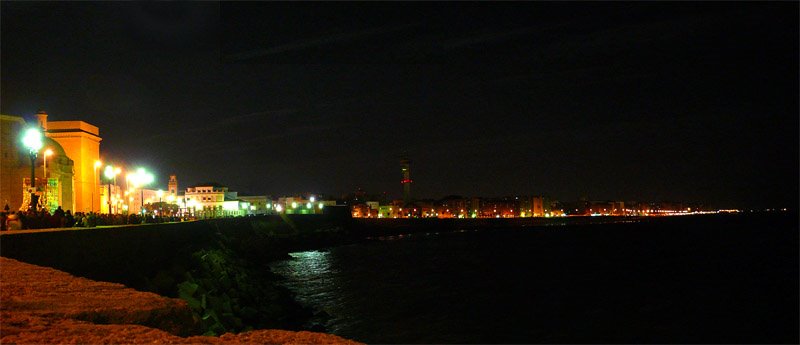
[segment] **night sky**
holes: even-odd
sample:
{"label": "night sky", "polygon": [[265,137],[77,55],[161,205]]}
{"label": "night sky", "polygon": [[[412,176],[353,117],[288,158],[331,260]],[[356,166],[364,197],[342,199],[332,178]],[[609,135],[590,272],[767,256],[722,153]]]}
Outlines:
{"label": "night sky", "polygon": [[447,195],[486,196],[545,194],[564,201],[575,199],[703,202],[714,207],[798,207],[798,3],[570,3],[198,3],[55,3],[3,1],[1,25],[2,113],[32,118],[39,108],[48,111],[51,120],[83,120],[100,127],[103,160],[145,166],[156,172],[164,189],[168,174],[177,174],[182,186],[214,180],[242,193],[278,195],[311,192],[336,196],[362,188],[369,193],[401,196],[399,157],[405,150],[411,159],[414,196],[437,198]]}

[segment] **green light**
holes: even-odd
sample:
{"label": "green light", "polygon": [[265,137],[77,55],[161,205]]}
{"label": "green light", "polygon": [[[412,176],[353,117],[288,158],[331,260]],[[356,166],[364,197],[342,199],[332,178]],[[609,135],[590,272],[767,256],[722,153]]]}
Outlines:
{"label": "green light", "polygon": [[115,175],[115,170],[113,166],[108,164],[104,170],[104,176],[108,179],[113,179]]}
{"label": "green light", "polygon": [[311,209],[312,208],[312,204],[310,202],[306,204],[307,209]]}
{"label": "green light", "polygon": [[43,145],[41,132],[35,128],[29,128],[25,133],[22,139],[23,145],[31,151],[37,151],[42,148]]}
{"label": "green light", "polygon": [[318,206],[319,209],[323,209],[324,206],[323,203],[320,202]]}
{"label": "green light", "polygon": [[292,202],[292,204],[291,204],[293,209],[297,207],[297,203],[296,202]]}

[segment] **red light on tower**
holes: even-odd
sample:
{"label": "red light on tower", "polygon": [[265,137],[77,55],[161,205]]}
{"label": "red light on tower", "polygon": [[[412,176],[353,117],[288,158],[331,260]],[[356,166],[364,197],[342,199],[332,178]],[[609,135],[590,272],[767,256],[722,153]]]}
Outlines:
{"label": "red light on tower", "polygon": [[411,183],[413,182],[410,176],[410,161],[405,154],[400,161],[402,178],[401,183],[403,186],[403,199],[405,204],[408,205],[411,203]]}

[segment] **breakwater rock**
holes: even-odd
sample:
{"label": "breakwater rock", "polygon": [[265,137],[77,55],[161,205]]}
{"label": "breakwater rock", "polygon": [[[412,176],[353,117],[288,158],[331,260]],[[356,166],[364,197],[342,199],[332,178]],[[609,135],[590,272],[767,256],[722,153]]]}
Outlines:
{"label": "breakwater rock", "polygon": [[185,336],[196,332],[199,325],[193,320],[192,313],[186,302],[182,300],[162,297],[151,293],[136,291],[120,284],[92,281],[49,268],[24,263],[14,260],[0,257],[0,316],[2,320],[2,333],[0,343],[11,344],[75,343],[96,344],[158,343],[169,344],[296,344],[301,343],[354,344],[358,343],[332,335],[310,332],[295,332],[279,330],[257,330],[235,334],[225,334],[220,337],[198,336]]}

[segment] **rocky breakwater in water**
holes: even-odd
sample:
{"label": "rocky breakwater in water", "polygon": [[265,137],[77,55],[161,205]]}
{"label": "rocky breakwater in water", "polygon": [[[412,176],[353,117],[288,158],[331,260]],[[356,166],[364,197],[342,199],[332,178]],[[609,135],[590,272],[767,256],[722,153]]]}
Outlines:
{"label": "rocky breakwater in water", "polygon": [[9,344],[78,343],[98,344],[103,343],[123,344],[134,343],[195,344],[289,344],[314,343],[359,344],[333,335],[303,331],[297,332],[278,330],[256,330],[235,334],[225,334],[219,337],[203,336],[188,336],[199,332],[200,328],[186,302],[182,300],[162,297],[152,293],[140,292],[115,283],[100,282],[78,277],[53,269],[24,263],[14,260],[0,257],[0,343]]}

